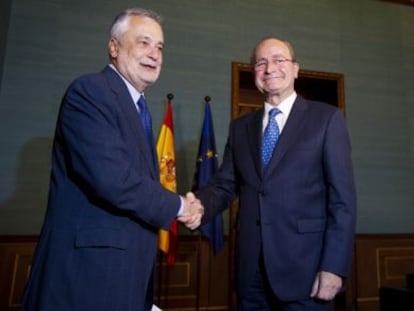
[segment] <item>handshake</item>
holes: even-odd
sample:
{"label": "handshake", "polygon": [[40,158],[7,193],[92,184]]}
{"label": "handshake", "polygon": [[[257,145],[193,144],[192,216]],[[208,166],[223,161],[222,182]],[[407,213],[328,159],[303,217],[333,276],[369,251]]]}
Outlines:
{"label": "handshake", "polygon": [[184,224],[189,230],[194,230],[200,226],[202,217],[204,213],[204,208],[200,200],[195,197],[194,193],[188,192],[185,196],[181,196],[184,203],[183,210],[181,214],[177,218],[177,220]]}

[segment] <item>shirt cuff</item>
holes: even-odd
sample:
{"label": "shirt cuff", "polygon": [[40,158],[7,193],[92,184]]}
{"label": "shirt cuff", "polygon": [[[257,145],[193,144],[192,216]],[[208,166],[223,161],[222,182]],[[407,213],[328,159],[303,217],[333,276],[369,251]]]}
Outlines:
{"label": "shirt cuff", "polygon": [[177,214],[177,217],[181,216],[184,211],[184,200],[182,196],[179,196],[180,198],[181,203],[180,208]]}

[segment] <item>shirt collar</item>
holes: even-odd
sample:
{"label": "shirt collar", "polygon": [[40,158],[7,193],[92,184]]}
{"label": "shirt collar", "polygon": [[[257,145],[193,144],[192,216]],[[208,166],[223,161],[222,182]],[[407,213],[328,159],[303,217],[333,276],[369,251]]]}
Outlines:
{"label": "shirt collar", "polygon": [[120,77],[124,82],[125,83],[130,94],[132,98],[134,103],[137,103],[140,97],[140,96],[144,96],[144,93],[141,93],[136,90],[129,81],[125,79],[122,75],[116,68],[113,64],[109,64],[109,65]]}
{"label": "shirt collar", "polygon": [[[293,104],[296,99],[297,95],[297,94],[294,90],[294,92],[280,103],[277,107],[282,113],[284,115],[287,117],[289,114],[292,108]],[[271,105],[267,102],[266,101],[264,106],[265,112],[264,110],[265,115],[268,115],[269,111],[274,108],[275,108],[275,106]]]}

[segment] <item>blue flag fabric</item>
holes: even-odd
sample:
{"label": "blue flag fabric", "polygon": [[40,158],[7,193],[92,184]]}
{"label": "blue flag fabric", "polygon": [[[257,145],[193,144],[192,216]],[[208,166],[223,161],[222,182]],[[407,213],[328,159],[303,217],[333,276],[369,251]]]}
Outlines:
{"label": "blue flag fabric", "polygon": [[[206,185],[208,181],[215,173],[218,169],[218,164],[212,116],[211,115],[210,104],[206,101],[205,108],[204,118],[199,147],[199,149],[196,164],[196,169],[194,177],[192,191],[194,191]],[[221,214],[216,216],[208,223],[200,227],[201,232],[207,237],[214,252],[215,255],[222,249],[224,244],[223,229],[223,219]]]}

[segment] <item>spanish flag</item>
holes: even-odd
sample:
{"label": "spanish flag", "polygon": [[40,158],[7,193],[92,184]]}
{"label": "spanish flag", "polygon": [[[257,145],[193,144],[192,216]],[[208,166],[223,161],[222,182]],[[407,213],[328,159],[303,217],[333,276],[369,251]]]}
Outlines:
{"label": "spanish flag", "polygon": [[[167,110],[164,121],[161,128],[156,147],[160,172],[160,182],[165,188],[173,192],[177,192],[176,181],[176,174],[174,145],[173,126],[172,107],[170,99],[167,106]],[[175,252],[177,237],[177,222],[175,219],[168,230],[159,230],[159,238],[158,245],[159,249],[167,255],[167,264],[170,265],[174,264],[175,260]]]}

